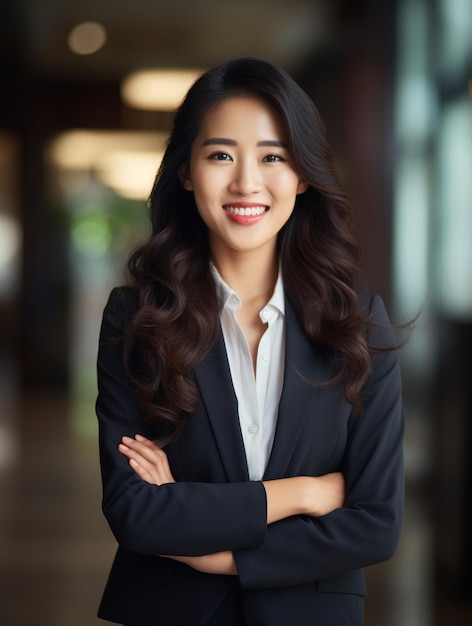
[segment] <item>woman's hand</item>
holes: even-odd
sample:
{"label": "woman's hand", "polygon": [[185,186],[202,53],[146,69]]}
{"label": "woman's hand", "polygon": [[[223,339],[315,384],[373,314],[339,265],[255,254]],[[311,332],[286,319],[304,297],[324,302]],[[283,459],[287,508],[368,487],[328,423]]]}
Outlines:
{"label": "woman's hand", "polygon": [[[343,475],[339,472],[317,477],[301,476],[264,482],[267,498],[267,523],[269,524],[291,516],[301,514],[315,517],[325,515],[342,506],[345,498],[345,488]],[[151,484],[158,485],[176,482],[171,471],[166,453],[150,440],[138,434],[133,438],[124,436],[118,447],[120,452],[128,459],[131,467],[141,479]],[[238,575],[232,551],[225,551],[196,557],[160,555],[184,563],[198,571],[210,574]]]}
{"label": "woman's hand", "polygon": [[[124,437],[118,447],[120,452],[129,459],[129,464],[140,478],[151,484],[159,485],[175,482],[171,472],[166,453],[152,441],[140,435],[136,435],[134,439],[129,437]],[[161,555],[165,558],[172,559],[186,564],[196,570],[205,573],[211,574],[238,575],[232,551],[225,551],[196,557]]]}
{"label": "woman's hand", "polygon": [[189,566],[198,571],[209,574],[232,575],[236,575],[238,574],[232,551],[224,551],[206,555],[194,557],[178,556],[160,555],[167,558],[184,563]]}
{"label": "woman's hand", "polygon": [[336,472],[313,478],[308,477],[307,490],[307,499],[305,503],[306,507],[306,514],[317,517],[325,515],[343,506],[345,495],[345,483],[342,473]]}
{"label": "woman's hand", "polygon": [[176,482],[175,481],[171,471],[166,453],[152,441],[138,434],[137,434],[134,439],[126,436],[122,438],[122,442],[118,447],[119,451],[128,459],[131,467],[141,479],[151,484],[159,485]]}
{"label": "woman's hand", "polygon": [[315,517],[325,515],[342,506],[345,498],[345,487],[343,475],[337,472],[318,477],[300,476],[263,482],[266,491],[267,501],[267,523],[269,524],[294,515],[307,515]]}
{"label": "woman's hand", "polygon": [[[328,514],[338,508],[342,507],[345,496],[345,485],[343,475],[337,472],[318,477],[303,476],[263,482],[267,493],[268,511],[268,524],[293,515],[302,514],[316,517]],[[194,569],[204,573],[213,574],[238,575],[232,551],[226,551],[197,557],[165,556],[186,564]]]}

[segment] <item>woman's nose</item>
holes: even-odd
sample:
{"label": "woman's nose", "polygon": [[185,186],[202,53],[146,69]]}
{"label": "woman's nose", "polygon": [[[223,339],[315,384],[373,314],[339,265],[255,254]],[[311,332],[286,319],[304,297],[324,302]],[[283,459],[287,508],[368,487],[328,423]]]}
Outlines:
{"label": "woman's nose", "polygon": [[238,164],[234,169],[234,175],[230,184],[230,191],[243,196],[251,195],[261,190],[262,184],[261,174],[257,165],[251,160],[246,160]]}

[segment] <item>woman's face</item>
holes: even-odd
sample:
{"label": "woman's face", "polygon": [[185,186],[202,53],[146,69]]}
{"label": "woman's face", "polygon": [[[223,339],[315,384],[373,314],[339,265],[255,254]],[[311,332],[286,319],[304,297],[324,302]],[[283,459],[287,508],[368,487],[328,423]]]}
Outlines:
{"label": "woman's face", "polygon": [[183,183],[186,190],[193,191],[198,210],[209,231],[210,248],[216,260],[222,255],[254,251],[275,256],[277,236],[293,211],[296,195],[305,191],[307,187],[293,167],[291,155],[286,147],[285,135],[282,123],[276,112],[263,101],[254,97],[230,97],[210,109],[202,121],[201,130],[192,145],[189,172]]}

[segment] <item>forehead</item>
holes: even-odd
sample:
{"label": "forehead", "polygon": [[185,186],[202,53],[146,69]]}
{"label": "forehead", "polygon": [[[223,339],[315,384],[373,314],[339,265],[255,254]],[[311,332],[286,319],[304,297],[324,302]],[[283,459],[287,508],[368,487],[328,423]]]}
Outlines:
{"label": "forehead", "polygon": [[255,132],[259,135],[266,134],[270,137],[283,138],[285,134],[282,119],[274,107],[259,97],[243,95],[239,96],[232,96],[211,106],[202,117],[199,136],[216,134],[229,137],[237,133],[248,135]]}

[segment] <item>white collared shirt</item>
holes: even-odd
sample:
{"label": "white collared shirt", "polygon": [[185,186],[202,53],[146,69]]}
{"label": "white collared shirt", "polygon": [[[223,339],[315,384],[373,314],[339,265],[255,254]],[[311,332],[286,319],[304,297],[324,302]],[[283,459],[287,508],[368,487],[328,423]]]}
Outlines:
{"label": "white collared shirt", "polygon": [[272,448],[277,420],[279,403],[283,384],[285,348],[285,312],[283,283],[280,271],[272,297],[259,313],[261,321],[268,326],[259,342],[255,372],[248,344],[243,331],[236,318],[236,312],[242,305],[237,293],[225,283],[215,267],[212,267],[216,283],[218,296],[221,308],[220,317],[233,385],[238,402],[238,410],[241,429],[246,455],[250,480],[261,480],[265,471]]}

